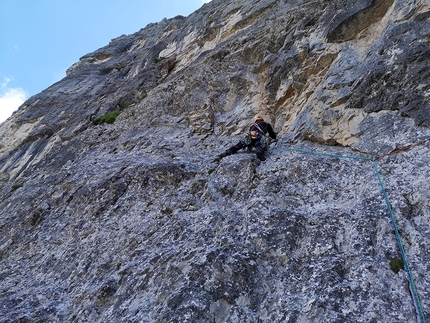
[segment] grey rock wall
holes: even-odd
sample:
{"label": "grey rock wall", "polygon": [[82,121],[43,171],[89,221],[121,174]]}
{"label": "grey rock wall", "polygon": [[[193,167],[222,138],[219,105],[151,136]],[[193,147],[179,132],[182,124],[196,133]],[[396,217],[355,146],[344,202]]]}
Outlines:
{"label": "grey rock wall", "polygon": [[[29,100],[0,127],[0,322],[420,322],[429,311],[430,190],[429,179],[429,2],[422,1],[386,0],[362,1],[229,1],[213,0],[191,15],[150,24],[133,35],[122,35],[70,67],[65,78]],[[253,154],[239,153],[214,163],[215,156],[241,139],[255,114],[261,114],[274,125],[281,142],[269,150],[266,162],[260,162]],[[422,306],[422,314],[412,296],[406,270],[392,271],[389,261],[402,257],[373,163],[367,158],[374,158],[389,200]],[[93,125],[92,120],[115,110],[121,112],[113,124]]]}

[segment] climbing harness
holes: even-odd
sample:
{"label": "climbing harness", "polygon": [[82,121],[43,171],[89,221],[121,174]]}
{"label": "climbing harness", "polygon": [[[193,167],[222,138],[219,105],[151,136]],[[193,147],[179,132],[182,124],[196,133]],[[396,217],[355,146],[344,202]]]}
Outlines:
{"label": "climbing harness", "polygon": [[251,141],[251,137],[250,134],[246,134],[244,138],[243,142],[246,146],[250,145]]}
{"label": "climbing harness", "polygon": [[[352,159],[372,162],[373,167],[378,179],[379,184],[384,198],[394,231],[404,265],[408,278],[411,291],[417,312],[421,323],[426,323],[424,312],[416,286],[414,281],[409,263],[403,245],[399,231],[393,214],[389,200],[376,163],[374,159],[366,157],[356,156],[339,155],[319,152],[305,150],[301,149],[281,147],[275,147],[275,149],[299,152],[299,153],[310,154],[343,159]],[[376,158],[379,159],[401,151],[407,150],[411,148],[422,144],[429,140],[428,139],[418,143],[401,148]]]}

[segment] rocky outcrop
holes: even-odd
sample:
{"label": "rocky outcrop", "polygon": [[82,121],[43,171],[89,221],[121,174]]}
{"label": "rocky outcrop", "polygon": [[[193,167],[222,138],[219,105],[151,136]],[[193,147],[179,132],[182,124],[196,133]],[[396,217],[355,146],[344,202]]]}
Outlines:
{"label": "rocky outcrop", "polygon": [[[277,0],[229,1],[213,0],[188,17],[177,17],[149,25],[133,35],[119,36],[106,46],[83,57],[69,69],[65,78],[29,100],[9,119],[0,126],[0,290],[0,322],[420,322],[429,311],[429,223],[430,219],[429,170],[429,3],[422,1],[394,0],[281,1]],[[213,157],[241,139],[254,115],[261,114],[272,123],[280,138],[279,146],[272,146],[264,163],[251,154],[239,153],[216,163]],[[410,270],[390,268],[390,262],[402,257],[377,174],[384,184]],[[119,115],[113,123],[96,125],[91,121],[116,110]],[[412,274],[421,302],[421,308],[411,293],[408,274]]]}

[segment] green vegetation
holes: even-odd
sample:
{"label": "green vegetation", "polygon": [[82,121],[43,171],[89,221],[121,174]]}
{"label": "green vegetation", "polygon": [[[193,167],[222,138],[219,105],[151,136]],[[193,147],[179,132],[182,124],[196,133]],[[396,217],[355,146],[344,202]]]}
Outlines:
{"label": "green vegetation", "polygon": [[102,116],[97,117],[93,122],[94,125],[99,125],[104,123],[113,124],[116,119],[121,112],[116,110]]}
{"label": "green vegetation", "polygon": [[[137,102],[135,101],[130,101],[126,102],[119,102],[118,105],[120,108],[120,110],[116,110],[108,113],[104,115],[98,117],[91,122],[95,125],[99,125],[105,123],[110,124],[114,123],[119,114],[130,107],[134,106]],[[141,95],[140,101],[147,97],[147,93],[145,93]],[[95,116],[95,113],[90,116]]]}
{"label": "green vegetation", "polygon": [[12,190],[14,191],[23,186],[22,184],[15,184],[12,186]]}
{"label": "green vegetation", "polygon": [[402,259],[398,258],[393,258],[390,262],[390,268],[393,272],[397,273],[401,270],[404,270],[404,263]]}
{"label": "green vegetation", "polygon": [[159,58],[154,58],[153,61],[155,63],[157,63],[165,59],[165,57],[157,57]]}
{"label": "green vegetation", "polygon": [[209,168],[208,173],[209,175],[213,173],[215,170],[214,168],[210,169]]}

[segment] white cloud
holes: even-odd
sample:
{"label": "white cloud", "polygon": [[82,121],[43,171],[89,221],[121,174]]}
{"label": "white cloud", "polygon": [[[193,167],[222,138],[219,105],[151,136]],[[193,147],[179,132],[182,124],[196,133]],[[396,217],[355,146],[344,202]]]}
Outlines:
{"label": "white cloud", "polygon": [[11,79],[7,78],[3,78],[3,83],[0,84],[0,123],[6,120],[16,110],[24,103],[27,98],[27,93],[23,89],[19,88],[9,88],[8,85]]}
{"label": "white cloud", "polygon": [[19,51],[19,45],[10,45],[9,43],[8,47],[10,52],[15,52]]}

